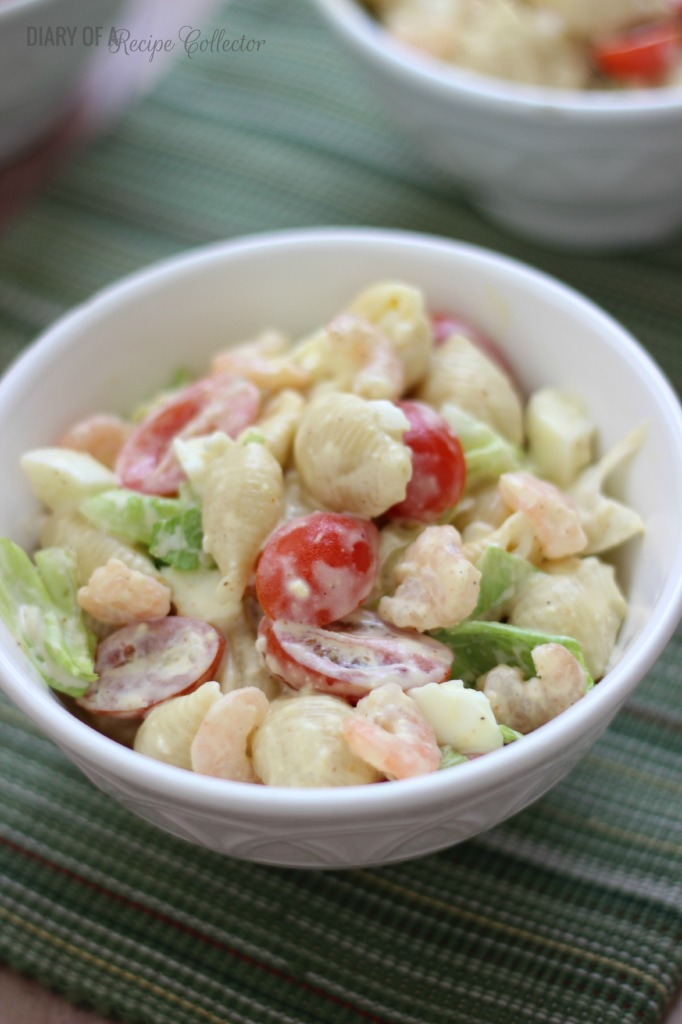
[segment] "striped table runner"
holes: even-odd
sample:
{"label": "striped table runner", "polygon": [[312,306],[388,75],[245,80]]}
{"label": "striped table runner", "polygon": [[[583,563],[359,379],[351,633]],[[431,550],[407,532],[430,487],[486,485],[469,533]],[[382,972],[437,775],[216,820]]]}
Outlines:
{"label": "striped table runner", "polygon": [[[677,638],[586,761],[537,805],[476,840],[404,866],[323,874],[263,868],[219,857],[150,828],[94,789],[16,709],[0,701],[0,959],[80,1001],[126,1021],[148,1024],[296,1024],[371,1021],[387,1024],[653,1024],[661,1021],[682,977],[682,641]],[[554,252],[512,237],[480,218],[443,180],[421,168],[305,0],[236,0],[199,29],[266,40],[260,53],[179,55],[169,76],[109,135],[79,155],[0,238],[0,353],[5,364],[59,314],[120,275],[191,245],[257,230],[321,224],[367,224],[423,230],[486,245],[541,267],[594,298],[640,338],[679,386],[682,377],[682,242],[632,255],[594,257]]]}

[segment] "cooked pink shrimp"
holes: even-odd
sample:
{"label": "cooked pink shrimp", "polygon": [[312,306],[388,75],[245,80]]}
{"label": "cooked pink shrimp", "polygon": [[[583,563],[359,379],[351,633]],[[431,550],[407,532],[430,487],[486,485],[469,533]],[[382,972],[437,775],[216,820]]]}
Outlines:
{"label": "cooked pink shrimp", "polygon": [[212,375],[230,373],[246,378],[258,387],[267,390],[278,390],[284,388],[303,389],[310,383],[310,376],[307,371],[293,362],[287,355],[288,342],[285,336],[276,331],[267,331],[254,340],[219,353],[214,358],[211,371]]}
{"label": "cooked pink shrimp", "polygon": [[229,780],[254,783],[259,781],[253,766],[251,752],[251,742],[253,735],[263,721],[269,706],[269,701],[263,692],[255,687],[244,687],[223,695],[211,706],[199,726],[191,745],[191,768],[198,773]]}
{"label": "cooked pink shrimp", "polygon": [[370,692],[358,702],[354,714],[343,721],[343,731],[347,742],[354,754],[383,773],[389,779],[402,779],[430,773],[438,769],[441,762],[441,753],[432,729],[411,698],[407,696],[398,684],[388,683]]}
{"label": "cooked pink shrimp", "polygon": [[476,685],[488,698],[497,721],[525,734],[548,722],[575,703],[585,694],[587,679],[584,669],[570,651],[561,644],[551,643],[536,646],[531,653],[537,676],[524,681],[520,669],[500,664],[478,679]]}
{"label": "cooked pink shrimp", "polygon": [[96,620],[115,625],[123,625],[169,615],[171,603],[171,589],[164,583],[128,566],[116,558],[112,558],[104,565],[94,570],[86,585],[80,588],[77,595],[78,604]]}
{"label": "cooked pink shrimp", "polygon": [[96,414],[76,423],[57,440],[57,446],[88,453],[109,468],[113,468],[120,450],[133,429],[133,425],[114,415],[108,414]]}
{"label": "cooked pink shrimp", "polygon": [[382,596],[378,608],[380,616],[387,621],[400,627],[411,627],[423,631],[436,628],[447,628],[458,624],[473,611],[478,601],[481,573],[463,554],[459,532],[452,525],[428,526],[407,549],[394,569],[394,577],[400,583],[393,597]]}
{"label": "cooked pink shrimp", "polygon": [[396,399],[402,394],[405,384],[402,362],[394,344],[380,328],[361,317],[350,314],[341,314],[331,321],[327,328],[329,343],[329,362],[335,377],[338,375],[341,386],[349,386],[354,394],[369,400]]}
{"label": "cooked pink shrimp", "polygon": [[553,484],[538,478],[527,472],[521,471],[501,474],[498,484],[501,496],[507,505],[514,511],[523,512],[530,521],[546,558],[560,558],[580,552],[587,546],[587,538],[580,524],[578,510],[571,499]]}

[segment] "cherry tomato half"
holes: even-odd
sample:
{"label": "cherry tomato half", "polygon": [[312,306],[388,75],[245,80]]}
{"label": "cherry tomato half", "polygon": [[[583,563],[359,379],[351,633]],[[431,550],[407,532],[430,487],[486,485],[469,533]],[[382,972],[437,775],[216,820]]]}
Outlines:
{"label": "cherry tomato half", "polygon": [[98,678],[78,701],[79,705],[91,713],[122,718],[142,718],[149,709],[170,698],[190,692],[211,678],[221,659],[225,645],[224,638],[214,627],[203,621],[177,616],[170,616],[126,626],[112,633],[98,645],[95,662]]}
{"label": "cherry tomato half", "polygon": [[309,684],[318,690],[356,701],[371,690],[389,682],[397,683],[405,690],[431,682],[442,682],[449,678],[454,656],[451,650],[440,642],[413,631],[397,629],[384,623],[375,612],[360,610],[334,624],[332,629],[284,621],[262,620],[259,629],[258,648],[264,656],[268,668],[293,688],[299,689]]}
{"label": "cherry tomato half", "polygon": [[595,44],[592,51],[592,58],[599,71],[612,79],[653,84],[663,79],[682,56],[682,33],[678,20],[673,18],[619,33]]}
{"label": "cherry tomato half", "polygon": [[256,570],[256,594],[267,617],[321,626],[342,618],[356,609],[372,589],[377,569],[380,538],[378,530],[371,521],[356,516],[322,512],[317,512],[293,520],[274,531],[262,551]]}
{"label": "cherry tomato half", "polygon": [[464,489],[466,478],[466,464],[461,444],[445,420],[428,405],[415,401],[402,401],[396,403],[408,419],[411,426],[403,436],[403,443],[410,448],[412,457],[412,472],[403,501],[391,507],[386,514],[392,518],[400,518],[422,522],[433,522],[447,509],[453,507],[459,500]]}
{"label": "cherry tomato half", "polygon": [[115,470],[123,486],[146,494],[171,495],[176,493],[185,476],[172,448],[172,441],[177,437],[189,438],[222,431],[234,438],[255,420],[259,410],[260,396],[258,389],[247,380],[229,375],[216,375],[191,384],[147,416],[126,441],[117,458]]}

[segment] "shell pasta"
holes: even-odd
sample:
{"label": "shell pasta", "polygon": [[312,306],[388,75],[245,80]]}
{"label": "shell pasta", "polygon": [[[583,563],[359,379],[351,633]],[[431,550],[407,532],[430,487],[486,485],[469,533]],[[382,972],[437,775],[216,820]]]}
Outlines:
{"label": "shell pasta", "polygon": [[[641,428],[605,453],[585,402],[548,381],[533,394],[524,394],[495,341],[452,311],[432,313],[421,290],[407,281],[374,282],[299,339],[267,326],[216,355],[204,378],[153,395],[140,418],[98,411],[70,427],[53,446],[27,452],[21,463],[45,515],[34,559],[8,540],[0,540],[0,612],[37,671],[93,727],[125,739],[142,756],[235,783],[298,787],[365,786],[449,769],[518,741],[579,701],[608,672],[627,607],[614,567],[601,556],[635,540],[646,527],[637,512],[609,492],[609,484],[647,441]],[[115,425],[104,463],[83,446],[94,422]]]}

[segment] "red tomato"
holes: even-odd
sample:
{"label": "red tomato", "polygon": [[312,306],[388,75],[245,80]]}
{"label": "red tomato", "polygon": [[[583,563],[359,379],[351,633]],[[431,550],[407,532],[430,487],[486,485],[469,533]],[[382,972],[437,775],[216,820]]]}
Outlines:
{"label": "red tomato", "polygon": [[396,682],[405,690],[431,682],[442,682],[449,678],[454,656],[450,649],[436,640],[413,631],[397,629],[384,623],[376,613],[362,610],[348,616],[331,629],[284,621],[274,621],[264,618],[260,624],[258,645],[270,670],[296,690],[310,684],[317,690],[355,701],[384,683]]}
{"label": "red tomato", "polygon": [[260,394],[257,388],[247,380],[229,375],[218,375],[203,379],[183,389],[160,407],[152,411],[142,423],[135,429],[122,448],[116,461],[115,470],[124,487],[150,494],[171,495],[176,493],[185,476],[171,446],[175,437],[190,438],[221,430],[234,438],[255,420],[259,410]]}
{"label": "red tomato", "polygon": [[256,568],[256,594],[267,617],[321,626],[342,618],[356,609],[372,589],[378,566],[379,532],[372,522],[355,516],[323,512],[317,512],[293,520],[274,531],[264,547]]}
{"label": "red tomato", "polygon": [[428,405],[415,401],[402,401],[396,403],[410,421],[410,428],[403,436],[403,442],[410,448],[412,457],[412,475],[408,483],[405,499],[388,510],[386,514],[392,518],[401,518],[423,522],[433,522],[446,510],[458,502],[464,489],[466,478],[466,464],[461,444],[445,420]]}
{"label": "red tomato", "polygon": [[221,659],[225,645],[224,638],[214,627],[203,621],[177,616],[169,616],[123,627],[110,635],[98,645],[95,662],[98,678],[78,701],[79,705],[92,713],[124,718],[142,718],[149,709],[170,698],[190,692],[211,678]]}
{"label": "red tomato", "polygon": [[473,325],[462,319],[448,314],[435,313],[431,315],[431,320],[434,344],[437,348],[441,345],[453,334],[460,334],[467,338],[474,344],[514,381],[515,377],[514,372],[509,362],[494,342],[485,334]]}
{"label": "red tomato", "polygon": [[639,27],[612,36],[594,45],[592,55],[596,67],[605,75],[613,79],[647,83],[657,83],[671,70],[682,55],[682,33],[677,20],[672,18],[653,24]]}
{"label": "red tomato", "polygon": [[465,320],[446,313],[434,313],[430,316],[434,345],[439,348],[452,334],[461,334],[477,342],[479,338],[483,337],[477,328]]}

